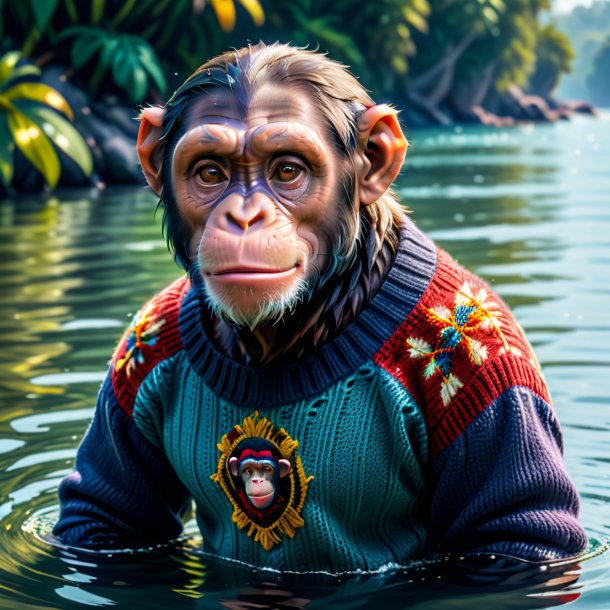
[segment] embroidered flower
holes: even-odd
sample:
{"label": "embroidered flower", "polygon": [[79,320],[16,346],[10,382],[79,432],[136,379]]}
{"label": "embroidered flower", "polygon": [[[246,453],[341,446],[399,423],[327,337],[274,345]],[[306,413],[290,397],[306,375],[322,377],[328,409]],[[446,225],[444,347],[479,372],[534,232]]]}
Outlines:
{"label": "embroidered flower", "polygon": [[497,315],[501,305],[489,297],[486,288],[480,288],[475,294],[467,281],[455,295],[453,311],[443,305],[427,309],[427,318],[438,330],[437,340],[434,346],[421,338],[410,337],[407,341],[411,358],[426,360],[423,372],[424,379],[429,380],[439,374],[441,378],[440,397],[446,407],[464,384],[452,371],[452,359],[455,352],[460,349],[466,352],[471,363],[476,366],[481,366],[488,356],[487,347],[480,341],[472,337],[472,332],[482,330],[495,333],[503,343],[502,351],[512,351],[501,330],[501,322]]}
{"label": "embroidered flower", "polygon": [[127,377],[140,364],[145,363],[145,358],[143,348],[146,346],[150,347],[154,346],[158,339],[161,329],[165,322],[164,319],[155,319],[153,308],[149,305],[146,309],[139,311],[133,321],[127,343],[125,355],[117,360],[114,370],[118,371],[125,367]]}

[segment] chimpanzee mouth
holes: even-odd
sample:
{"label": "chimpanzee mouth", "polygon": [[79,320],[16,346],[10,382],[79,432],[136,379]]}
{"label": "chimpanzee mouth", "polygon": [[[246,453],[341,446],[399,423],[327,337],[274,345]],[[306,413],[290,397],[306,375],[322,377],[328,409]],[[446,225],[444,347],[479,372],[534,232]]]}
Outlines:
{"label": "chimpanzee mouth", "polygon": [[249,499],[252,504],[258,509],[262,509],[268,507],[272,501],[275,491],[273,491],[267,494],[262,495],[249,494]]}
{"label": "chimpanzee mouth", "polygon": [[288,268],[278,269],[259,267],[245,266],[225,268],[219,270],[204,272],[205,277],[221,283],[252,283],[256,284],[269,282],[273,284],[279,281],[288,280],[295,276],[300,265],[296,264]]}
{"label": "chimpanzee mouth", "polygon": [[272,275],[287,273],[291,272],[300,265],[296,264],[294,266],[282,269],[278,269],[259,267],[252,267],[248,266],[228,268],[206,273],[206,275],[215,276],[219,276],[233,274],[267,274]]}
{"label": "chimpanzee mouth", "polygon": [[255,499],[262,500],[270,498],[275,492],[273,489],[271,492],[263,494],[251,493],[248,494],[251,499]]}

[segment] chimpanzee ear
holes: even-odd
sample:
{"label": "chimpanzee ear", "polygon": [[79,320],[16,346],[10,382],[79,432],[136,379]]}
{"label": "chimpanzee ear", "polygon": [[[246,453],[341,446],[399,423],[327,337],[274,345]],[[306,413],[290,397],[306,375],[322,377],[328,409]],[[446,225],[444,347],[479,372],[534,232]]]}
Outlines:
{"label": "chimpanzee ear", "polygon": [[285,459],[280,459],[278,462],[279,465],[280,477],[281,478],[289,474],[291,470],[291,462]]}
{"label": "chimpanzee ear", "polygon": [[231,457],[229,461],[229,470],[232,475],[236,477],[238,476],[238,459],[235,457]]}
{"label": "chimpanzee ear", "polygon": [[160,140],[162,132],[163,117],[166,109],[159,107],[142,108],[141,115],[141,119],[137,141],[137,151],[146,180],[151,189],[158,195],[160,195],[162,186],[161,175],[162,157],[161,153]]}
{"label": "chimpanzee ear", "polygon": [[358,123],[360,138],[364,145],[364,162],[359,173],[359,197],[361,205],[367,205],[375,202],[388,190],[396,178],[403,164],[408,145],[397,118],[398,111],[387,105],[381,104],[367,109],[361,116]]}

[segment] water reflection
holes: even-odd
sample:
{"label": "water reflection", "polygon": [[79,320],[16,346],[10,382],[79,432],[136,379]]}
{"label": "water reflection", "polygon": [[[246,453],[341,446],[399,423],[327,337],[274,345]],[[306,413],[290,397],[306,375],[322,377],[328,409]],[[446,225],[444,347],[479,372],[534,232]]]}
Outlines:
{"label": "water reflection", "polygon": [[[392,610],[400,608],[432,608],[440,610],[467,607],[473,610],[499,610],[555,607],[578,600],[582,587],[578,582],[582,567],[575,562],[535,565],[508,559],[475,558],[467,560],[450,557],[424,561],[384,572],[338,576],[323,574],[282,574],[270,571],[258,571],[236,563],[212,558],[200,552],[191,540],[171,547],[154,549],[144,553],[122,552],[104,555],[57,548],[54,556],[45,551],[27,559],[20,554],[10,568],[12,575],[21,576],[32,570],[31,559],[38,564],[34,572],[45,576],[38,591],[37,600],[49,599],[50,592],[76,605],[141,607],[143,595],[148,609],[175,607],[185,608],[272,609],[292,608],[325,609],[344,609],[383,607]],[[606,562],[602,574],[607,575],[609,566]]]}
{"label": "water reflection", "polygon": [[[0,608],[19,610],[115,606],[141,608],[402,608],[538,608],[567,604],[586,610],[606,609],[610,593],[610,560],[607,552],[574,565],[547,567],[547,571],[498,564],[494,569],[445,563],[421,565],[387,574],[307,578],[258,572],[209,559],[199,552],[197,535],[173,548],[144,555],[99,557],[51,548],[23,527],[33,515],[38,528],[54,518],[57,484],[71,469],[74,452],[91,416],[95,396],[116,341],[140,304],[179,274],[160,236],[160,219],[153,216],[156,200],[141,189],[113,189],[103,192],[60,193],[55,197],[0,202],[0,512]],[[610,120],[508,130],[471,129],[412,133],[409,158],[399,190],[417,223],[462,263],[489,280],[513,309],[535,347],[549,383],[564,430],[567,464],[583,498],[582,518],[596,550],[610,533],[610,395],[606,381],[610,363],[608,301],[610,290]]]}

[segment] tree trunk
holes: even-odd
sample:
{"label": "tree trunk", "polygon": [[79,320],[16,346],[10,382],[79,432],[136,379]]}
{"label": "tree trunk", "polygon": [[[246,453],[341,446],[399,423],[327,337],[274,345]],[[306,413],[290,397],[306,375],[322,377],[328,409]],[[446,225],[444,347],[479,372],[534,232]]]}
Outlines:
{"label": "tree trunk", "polygon": [[449,45],[445,51],[444,57],[425,72],[409,80],[409,88],[420,95],[428,96],[428,89],[434,86],[436,79],[448,69],[453,69],[459,59],[467,49],[474,41],[478,35],[475,31],[470,31],[457,46]]}
{"label": "tree trunk", "polygon": [[473,108],[481,105],[486,97],[494,79],[499,60],[495,59],[486,65],[484,69],[474,78],[466,82],[461,82],[457,83],[451,92],[450,99],[451,106],[459,117],[467,117],[471,115]]}
{"label": "tree trunk", "polygon": [[449,125],[453,124],[452,118],[433,105],[429,103],[428,99],[421,96],[407,87],[405,87],[405,97],[408,105],[412,106],[420,116],[424,117],[425,121],[435,125]]}

